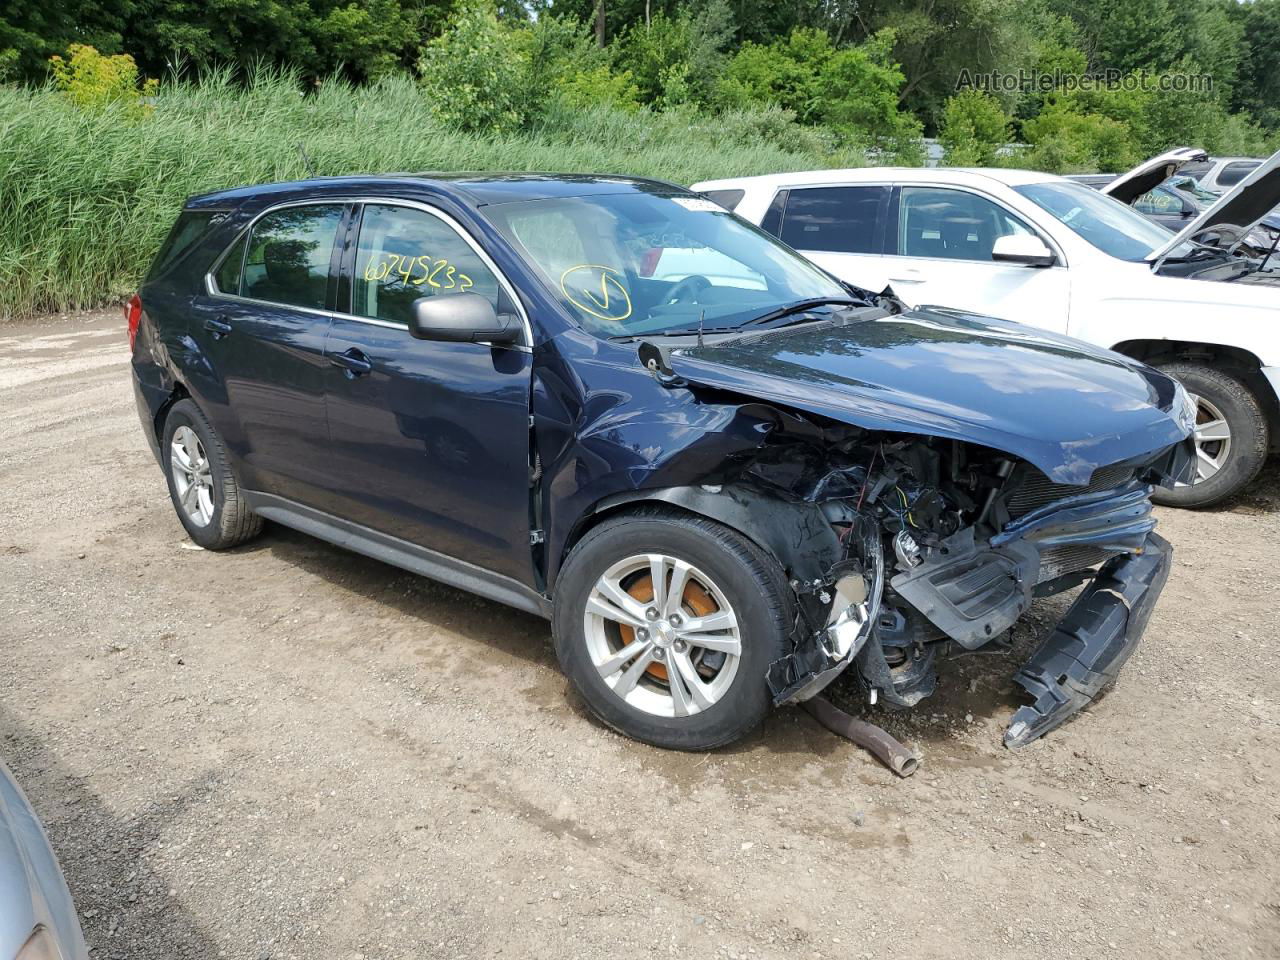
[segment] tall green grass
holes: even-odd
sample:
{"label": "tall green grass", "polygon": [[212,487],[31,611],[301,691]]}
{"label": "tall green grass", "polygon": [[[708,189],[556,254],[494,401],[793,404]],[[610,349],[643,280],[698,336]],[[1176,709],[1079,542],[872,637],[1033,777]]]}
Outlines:
{"label": "tall green grass", "polygon": [[699,179],[858,163],[863,158],[819,133],[793,124],[781,112],[769,110],[709,117],[676,113],[624,112],[604,108],[579,112],[552,104],[535,130],[509,137],[470,136],[440,125],[416,84],[401,76],[362,89],[331,80],[302,95],[295,76],[269,72],[238,86],[225,73],[163,86],[145,117],[117,107],[82,110],[53,90],[0,87],[0,318],[91,306],[118,299],[136,286],[187,195],[226,187],[305,177],[301,143],[319,175],[416,170],[484,170],[630,173],[689,183]]}

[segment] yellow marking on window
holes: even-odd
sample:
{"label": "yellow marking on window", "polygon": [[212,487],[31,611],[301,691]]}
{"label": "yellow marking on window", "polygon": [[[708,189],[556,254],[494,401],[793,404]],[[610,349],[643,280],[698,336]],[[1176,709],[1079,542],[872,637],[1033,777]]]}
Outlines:
{"label": "yellow marking on window", "polygon": [[[393,284],[421,286],[426,284],[435,289],[449,290],[458,289],[460,293],[474,286],[472,278],[459,270],[446,259],[437,259],[429,255],[405,256],[398,254],[384,254],[381,258],[369,260],[362,272],[365,282],[378,283],[389,280]],[[436,281],[437,275],[443,275],[444,283]]]}
{"label": "yellow marking on window", "polygon": [[[618,322],[630,317],[633,308],[627,289],[619,278],[621,271],[612,267],[596,264],[580,264],[569,268],[563,272],[560,281],[562,291],[568,300],[579,309],[597,318],[611,322]],[[598,286],[599,294],[594,291]]]}

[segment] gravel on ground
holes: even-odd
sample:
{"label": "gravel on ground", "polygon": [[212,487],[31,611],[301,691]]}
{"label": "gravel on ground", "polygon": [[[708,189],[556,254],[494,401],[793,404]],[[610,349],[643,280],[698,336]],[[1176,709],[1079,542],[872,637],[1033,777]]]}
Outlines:
{"label": "gravel on ground", "polygon": [[781,711],[740,745],[706,755],[662,752],[621,738],[590,719],[554,665],[546,622],[273,526],[249,546],[219,555],[193,548],[175,517],[133,408],[122,319],[115,310],[0,326],[0,748],[49,828],[98,960],[543,957],[890,958],[1280,957],[1280,485],[1274,463],[1248,494],[1219,510],[1159,513],[1176,565],[1147,633],[1116,687],[1090,710],[1023,752],[1005,751],[999,737],[1018,700],[1010,676],[1031,643],[1066,607],[1063,598],[1038,603],[1010,653],[944,662],[940,692],[908,715],[867,714],[922,750],[922,771],[904,782],[797,710]]}

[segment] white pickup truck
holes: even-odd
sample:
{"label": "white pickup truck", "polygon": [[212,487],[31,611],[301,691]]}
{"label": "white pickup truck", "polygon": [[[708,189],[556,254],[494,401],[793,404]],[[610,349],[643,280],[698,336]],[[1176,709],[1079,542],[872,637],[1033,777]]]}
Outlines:
{"label": "white pickup truck", "polygon": [[[1138,214],[1128,205],[1068,179],[1020,169],[872,168],[814,171],[702,182],[692,188],[777,236],[845,282],[876,292],[887,287],[910,306],[939,305],[1031,324],[1101,345],[1164,369],[1181,380],[1198,403],[1196,483],[1156,493],[1161,502],[1188,507],[1209,506],[1241,490],[1259,473],[1270,450],[1280,442],[1280,256],[1240,255],[1239,244],[1280,200],[1280,155],[1275,154],[1176,234]],[[1186,151],[1174,151],[1148,163],[1135,186],[1141,194],[1174,173]]]}

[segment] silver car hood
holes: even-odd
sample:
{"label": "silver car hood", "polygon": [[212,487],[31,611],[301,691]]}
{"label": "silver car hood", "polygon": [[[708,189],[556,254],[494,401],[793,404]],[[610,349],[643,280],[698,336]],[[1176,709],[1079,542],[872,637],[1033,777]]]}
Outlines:
{"label": "silver car hood", "polygon": [[[20,834],[31,830],[32,826],[21,810],[12,813],[9,808],[9,780],[0,780],[0,957],[13,958],[27,940],[36,924],[40,919],[31,878],[29,874],[30,867]],[[6,771],[0,767],[0,778],[6,778]]]}
{"label": "silver car hood", "polygon": [[1280,151],[1277,151],[1231,190],[1190,222],[1164,245],[1147,256],[1147,261],[1157,265],[1179,246],[1208,232],[1216,233],[1221,237],[1224,247],[1233,248],[1252,231],[1256,225],[1280,203]]}
{"label": "silver car hood", "polygon": [[88,960],[88,955],[71,896],[44,831],[28,801],[4,764],[0,761],[0,958],[12,958],[28,939],[36,925],[47,927],[55,940],[64,960]]}
{"label": "silver car hood", "polygon": [[1200,148],[1179,147],[1147,160],[1109,183],[1101,191],[1129,205],[1174,175],[1188,163],[1208,160],[1208,153]]}

